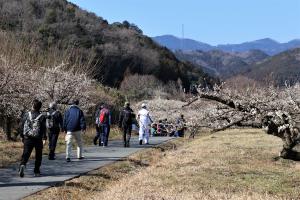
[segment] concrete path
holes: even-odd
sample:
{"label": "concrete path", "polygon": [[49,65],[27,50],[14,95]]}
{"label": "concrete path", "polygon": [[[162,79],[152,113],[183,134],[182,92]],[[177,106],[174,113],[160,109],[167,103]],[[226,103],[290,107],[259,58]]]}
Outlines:
{"label": "concrete path", "polygon": [[[151,145],[138,145],[138,138],[131,138],[131,148],[124,148],[121,141],[111,141],[108,147],[85,147],[84,152],[85,160],[79,160],[74,158],[69,164],[65,160],[65,154],[61,154],[57,155],[57,159],[54,161],[49,161],[44,155],[41,169],[41,173],[44,175],[40,177],[33,177],[33,172],[34,164],[31,160],[27,165],[24,178],[20,178],[18,174],[18,165],[16,165],[6,169],[0,169],[0,200],[11,200],[20,199],[47,188],[58,184],[93,170],[128,156],[144,148],[150,148],[156,145],[172,139],[168,137],[153,137],[150,139]],[[77,154],[74,151],[73,156]]]}

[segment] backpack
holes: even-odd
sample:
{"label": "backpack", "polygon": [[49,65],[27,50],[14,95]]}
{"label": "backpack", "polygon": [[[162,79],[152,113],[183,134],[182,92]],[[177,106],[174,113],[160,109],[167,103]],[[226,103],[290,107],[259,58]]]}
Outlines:
{"label": "backpack", "polygon": [[132,123],[132,119],[133,115],[131,110],[124,109],[126,110],[122,111],[124,112],[123,121],[122,120],[123,125],[131,125]]}
{"label": "backpack", "polygon": [[26,136],[34,138],[38,138],[41,128],[41,123],[40,119],[43,115],[44,114],[37,115],[39,116],[34,119],[32,119],[32,113],[30,112],[28,112],[29,119],[26,120],[24,124],[24,129],[23,134]]}
{"label": "backpack", "polygon": [[101,109],[99,117],[99,124],[107,124],[109,121],[109,110],[105,108]]}
{"label": "backpack", "polygon": [[57,111],[54,111],[51,115],[48,111],[47,116],[46,123],[46,127],[49,129],[56,127],[56,124],[54,119],[54,115],[55,115]]}

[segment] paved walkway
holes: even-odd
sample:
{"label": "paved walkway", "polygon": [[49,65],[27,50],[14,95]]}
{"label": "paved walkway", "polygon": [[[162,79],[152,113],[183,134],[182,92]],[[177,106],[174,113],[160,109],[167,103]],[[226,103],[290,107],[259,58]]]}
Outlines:
{"label": "paved walkway", "polygon": [[[130,148],[124,148],[121,141],[114,141],[110,142],[108,147],[105,148],[96,146],[94,147],[86,147],[84,150],[84,155],[86,159],[82,160],[74,159],[69,163],[65,162],[65,154],[58,154],[56,161],[49,161],[47,157],[43,157],[43,161],[41,169],[43,176],[39,177],[33,177],[33,161],[28,162],[25,172],[25,177],[21,179],[18,175],[18,165],[16,165],[6,169],[0,169],[0,200],[11,200],[20,199],[44,189],[58,184],[93,170],[128,156],[142,149],[151,147],[171,139],[168,137],[153,137],[150,139],[151,145],[147,145],[139,146],[137,138],[132,138]],[[74,151],[72,155],[76,155]]]}

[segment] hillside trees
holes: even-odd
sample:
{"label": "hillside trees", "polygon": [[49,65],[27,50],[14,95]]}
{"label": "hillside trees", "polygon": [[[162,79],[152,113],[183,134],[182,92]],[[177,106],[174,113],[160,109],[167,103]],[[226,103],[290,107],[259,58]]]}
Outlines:
{"label": "hillside trees", "polygon": [[36,98],[42,100],[45,109],[49,103],[55,101],[61,105],[68,105],[73,99],[79,99],[83,106],[86,110],[95,104],[94,99],[90,99],[94,96],[91,91],[95,89],[95,84],[85,71],[87,69],[91,69],[91,67],[86,63],[74,65],[67,63],[68,57],[61,60],[60,57],[53,58],[48,51],[47,57],[52,57],[52,60],[43,59],[42,55],[36,57],[32,57],[33,55],[28,54],[30,47],[23,44],[5,33],[1,33],[0,66],[0,115],[2,123],[0,126],[2,126],[7,134],[7,138],[11,140],[11,130],[12,122],[20,119],[21,114],[30,109],[31,101]]}
{"label": "hillside trees", "polygon": [[[127,21],[110,24],[102,18],[81,9],[77,6],[65,0],[12,0],[10,1],[0,0],[0,29],[18,34],[18,37],[30,44],[34,44],[39,51],[46,51],[52,48],[57,48],[61,53],[67,49],[72,49],[76,48],[77,53],[84,63],[88,59],[91,52],[93,53],[93,62],[96,68],[92,77],[107,85],[115,87],[119,87],[124,78],[124,73],[129,72],[132,74],[149,75],[153,75],[161,81],[165,82],[174,81],[181,79],[185,88],[189,88],[189,86],[192,82],[196,82],[205,74],[199,69],[195,69],[191,64],[178,61],[174,55],[168,50],[158,45],[148,37],[143,35],[141,30],[135,25]],[[165,76],[166,71],[171,75]]]}
{"label": "hillside trees", "polygon": [[[212,128],[214,132],[226,129],[234,126],[237,127],[247,127],[264,128],[267,133],[279,137],[283,140],[283,148],[280,154],[281,157],[286,158],[299,159],[297,154],[292,150],[295,145],[299,143],[300,139],[300,83],[298,83],[292,86],[286,85],[286,88],[277,88],[272,86],[264,87],[258,87],[254,84],[245,88],[235,87],[224,83],[217,86],[212,90],[198,89],[198,96],[182,107],[190,106],[202,113],[202,117],[195,119],[191,119],[195,126]],[[202,106],[203,102],[210,102],[209,106]]]}

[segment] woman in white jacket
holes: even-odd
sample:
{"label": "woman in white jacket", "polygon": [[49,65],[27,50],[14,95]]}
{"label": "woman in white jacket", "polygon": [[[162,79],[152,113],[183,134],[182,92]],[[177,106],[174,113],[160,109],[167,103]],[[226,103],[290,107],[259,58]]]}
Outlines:
{"label": "woman in white jacket", "polygon": [[152,120],[149,114],[149,112],[145,103],[142,104],[142,108],[143,109],[139,110],[138,114],[139,128],[139,144],[142,145],[144,140],[145,145],[146,144],[150,144],[149,143],[150,128],[152,121]]}

